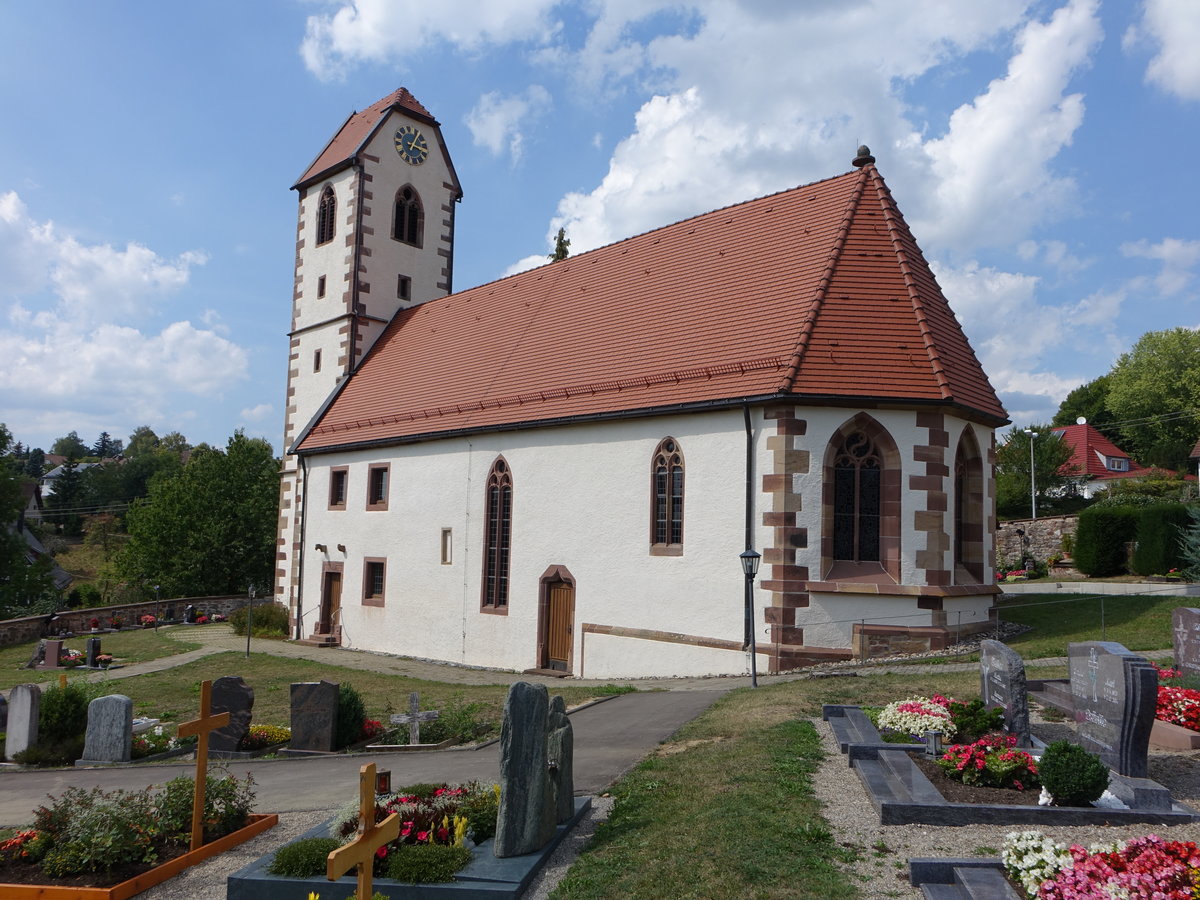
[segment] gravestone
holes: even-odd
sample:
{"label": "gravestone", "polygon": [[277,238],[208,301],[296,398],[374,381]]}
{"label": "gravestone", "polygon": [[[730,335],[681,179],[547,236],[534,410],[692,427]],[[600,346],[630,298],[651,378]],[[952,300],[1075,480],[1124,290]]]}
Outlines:
{"label": "gravestone", "polygon": [[0,732],[6,731],[8,712],[8,705],[6,700],[0,695]]}
{"label": "gravestone", "polygon": [[92,700],[89,705],[83,758],[75,762],[77,766],[97,764],[129,762],[131,758],[133,702],[130,698],[122,695],[110,695]]}
{"label": "gravestone", "polygon": [[197,616],[194,606],[192,604],[188,604],[184,610],[184,621],[188,624],[194,624],[196,620]]}
{"label": "gravestone", "polygon": [[63,640],[49,640],[44,641],[45,645],[44,653],[42,661],[38,667],[45,669],[50,669],[59,668],[59,664],[62,650]]}
{"label": "gravestone", "polygon": [[1017,735],[1017,747],[1032,747],[1025,669],[1022,656],[1000,641],[984,639],[980,647],[980,695],[985,706],[990,709],[999,708],[1004,710],[1005,730],[1010,734]]}
{"label": "gravestone", "polygon": [[313,683],[291,683],[290,703],[291,707],[291,736],[289,746],[293,750],[333,752],[336,729],[339,687],[337,683],[322,681]]}
{"label": "gravestone", "polygon": [[24,667],[29,669],[40,668],[45,658],[46,644],[46,640],[40,640],[37,645],[29,661]]}
{"label": "gravestone", "polygon": [[1184,673],[1191,675],[1200,675],[1200,609],[1185,607],[1178,607],[1173,610],[1172,620],[1173,625],[1175,666]]}
{"label": "gravestone", "polygon": [[1099,756],[1109,767],[1121,774],[1133,777],[1147,777],[1147,750],[1157,704],[1157,672],[1148,661],[1115,642],[1083,642],[1069,644],[1070,685],[1075,711],[1076,728],[1080,745]]}
{"label": "gravestone", "polygon": [[86,666],[89,668],[98,668],[96,658],[101,652],[101,638],[88,638],[86,644]]}
{"label": "gravestone", "polygon": [[390,717],[391,724],[407,724],[409,728],[409,746],[415,746],[420,744],[420,726],[421,722],[437,720],[441,712],[434,710],[421,711],[419,705],[419,692],[412,692],[409,696],[409,712],[404,714],[395,714]]}
{"label": "gravestone", "polygon": [[213,683],[211,698],[212,712],[217,713],[229,711],[230,715],[230,725],[212,731],[209,736],[209,752],[236,752],[249,729],[254,701],[254,690],[239,676],[223,676]]}
{"label": "gravestone", "polygon": [[11,759],[18,753],[37,743],[41,693],[40,688],[34,684],[24,684],[13,687],[9,695],[9,705],[5,747],[6,758]]}
{"label": "gravestone", "polygon": [[569,820],[574,814],[573,762],[573,729],[565,708],[565,701],[561,695],[557,695],[550,701],[547,725],[547,757],[551,782],[555,799],[555,820],[559,825]]}
{"label": "gravestone", "polygon": [[519,856],[542,849],[554,835],[556,814],[554,797],[547,764],[547,744],[548,692],[544,685],[516,682],[509,689],[504,708],[500,742],[500,781],[501,793],[493,851],[496,858]]}

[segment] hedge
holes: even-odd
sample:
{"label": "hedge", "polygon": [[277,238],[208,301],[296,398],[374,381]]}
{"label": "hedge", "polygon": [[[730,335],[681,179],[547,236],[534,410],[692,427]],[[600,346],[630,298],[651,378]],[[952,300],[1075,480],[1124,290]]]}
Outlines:
{"label": "hedge", "polygon": [[1186,507],[1183,503],[1159,503],[1139,510],[1136,537],[1137,544],[1130,563],[1131,572],[1140,575],[1162,575],[1173,569],[1183,569],[1185,565],[1180,544],[1180,531],[1192,522]]}
{"label": "hedge", "polygon": [[1136,539],[1138,518],[1143,510],[1137,508],[1093,506],[1081,512],[1075,537],[1073,560],[1077,568],[1086,575],[1093,577],[1104,577],[1122,574],[1126,571],[1127,563],[1126,545]]}

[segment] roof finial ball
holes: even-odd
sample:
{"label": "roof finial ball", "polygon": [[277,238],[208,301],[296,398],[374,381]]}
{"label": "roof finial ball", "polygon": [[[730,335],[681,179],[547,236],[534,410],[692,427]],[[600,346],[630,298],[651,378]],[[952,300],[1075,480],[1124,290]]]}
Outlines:
{"label": "roof finial ball", "polygon": [[866,144],[858,146],[857,155],[853,162],[854,167],[861,168],[870,164],[874,164],[876,160],[870,153],[869,147]]}

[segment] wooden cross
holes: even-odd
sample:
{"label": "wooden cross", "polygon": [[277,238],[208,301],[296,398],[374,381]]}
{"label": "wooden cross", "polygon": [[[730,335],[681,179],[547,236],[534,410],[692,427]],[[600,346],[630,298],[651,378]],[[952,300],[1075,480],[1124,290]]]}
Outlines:
{"label": "wooden cross", "polygon": [[211,702],[212,680],[201,682],[200,714],[198,719],[180,724],[177,730],[178,737],[197,736],[196,765],[190,850],[197,850],[203,845],[203,824],[202,819],[205,805],[208,753],[208,740],[210,732],[226,726],[230,723],[231,715],[228,711],[217,714],[211,713]]}
{"label": "wooden cross", "polygon": [[68,682],[67,674],[61,673],[59,677],[59,685],[62,690],[66,690]]}
{"label": "wooden cross", "polygon": [[376,765],[372,763],[360,767],[360,798],[358,836],[352,841],[329,853],[327,861],[327,879],[334,882],[352,868],[357,866],[357,881],[356,896],[368,900],[373,897],[373,869],[375,856],[379,848],[398,838],[400,831],[399,814],[393,813],[380,823],[375,824],[375,799]]}
{"label": "wooden cross", "polygon": [[419,710],[419,692],[412,692],[409,696],[409,713],[392,715],[390,719],[392,724],[409,724],[409,745],[416,745],[420,743],[420,723],[424,721],[432,721],[439,718],[440,712],[435,710],[423,711]]}

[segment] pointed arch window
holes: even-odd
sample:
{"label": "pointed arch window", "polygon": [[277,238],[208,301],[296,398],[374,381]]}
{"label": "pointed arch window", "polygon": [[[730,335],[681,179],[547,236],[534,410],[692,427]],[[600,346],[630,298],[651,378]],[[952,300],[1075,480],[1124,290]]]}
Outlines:
{"label": "pointed arch window", "polygon": [[856,562],[880,561],[880,529],[882,474],[882,457],[874,443],[864,432],[856,430],[845,436],[835,454],[833,465],[834,486],[833,519],[833,559]]}
{"label": "pointed arch window", "polygon": [[684,463],[682,452],[678,443],[673,437],[666,437],[657,445],[652,462],[651,497],[652,513],[650,547],[652,555],[681,555],[683,543]]}
{"label": "pointed arch window", "polygon": [[422,247],[423,229],[423,208],[418,194],[411,185],[406,185],[397,192],[394,212],[393,235],[394,239],[418,247]]}
{"label": "pointed arch window", "polygon": [[503,457],[499,457],[493,464],[486,483],[485,507],[484,564],[481,608],[486,612],[507,612],[509,593],[509,576],[512,521],[512,503],[513,485],[511,471]]}
{"label": "pointed arch window", "polygon": [[335,235],[336,199],[332,186],[326,185],[321,193],[317,211],[317,245],[323,244],[332,240]]}
{"label": "pointed arch window", "polygon": [[982,583],[984,579],[984,485],[983,462],[978,443],[968,425],[960,439],[955,456],[954,481],[954,538],[953,543],[955,583]]}

